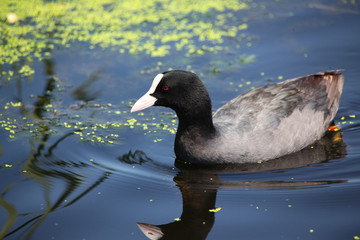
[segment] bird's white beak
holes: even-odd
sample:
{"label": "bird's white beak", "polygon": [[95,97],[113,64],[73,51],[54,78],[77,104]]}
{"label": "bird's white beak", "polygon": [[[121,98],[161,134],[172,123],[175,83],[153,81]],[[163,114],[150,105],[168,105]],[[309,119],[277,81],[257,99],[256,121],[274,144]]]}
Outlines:
{"label": "bird's white beak", "polygon": [[152,94],[148,92],[142,96],[133,106],[131,110],[131,112],[134,112],[142,110],[147,108],[151,106],[153,106],[157,99],[149,94]]}
{"label": "bird's white beak", "polygon": [[148,92],[146,93],[139,99],[137,101],[133,106],[131,110],[131,112],[134,112],[142,110],[154,105],[157,99],[151,95],[155,90],[163,76],[163,74],[158,74],[154,79],[152,84]]}

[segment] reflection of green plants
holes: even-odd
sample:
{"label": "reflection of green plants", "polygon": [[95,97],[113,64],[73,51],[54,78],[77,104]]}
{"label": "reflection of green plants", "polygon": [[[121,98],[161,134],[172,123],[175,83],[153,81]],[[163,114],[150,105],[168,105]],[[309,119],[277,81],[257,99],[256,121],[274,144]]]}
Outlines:
{"label": "reflection of green plants", "polygon": [[133,152],[131,150],[127,153],[122,155],[123,156],[118,157],[118,161],[119,160],[124,163],[133,165],[135,164],[142,165],[142,164],[153,160],[146,156],[146,155],[143,151],[137,150]]}
{"label": "reflection of green plants", "polygon": [[[36,59],[41,60],[50,56],[52,50],[61,46],[69,47],[74,41],[88,42],[91,48],[98,46],[103,48],[114,47],[122,53],[127,52],[134,54],[144,53],[155,57],[168,55],[172,50],[182,51],[186,54],[203,54],[209,51],[223,51],[226,38],[233,38],[239,36],[238,32],[247,28],[246,22],[235,16],[234,12],[249,8],[247,1],[220,1],[212,0],[192,1],[188,0],[184,1],[161,0],[143,1],[138,0],[118,1],[113,0],[99,1],[89,1],[81,0],[77,1],[3,0],[1,4],[0,17],[0,64],[12,64],[21,62],[19,73],[24,76],[34,74],[29,63]],[[1,71],[1,78],[10,79],[13,74],[13,70],[6,69]]]}
{"label": "reflection of green plants", "polygon": [[[66,134],[57,139],[53,144],[50,140],[51,134],[45,131],[39,134],[37,139],[32,144],[30,155],[26,160],[21,170],[22,174],[26,177],[24,181],[9,184],[0,196],[0,206],[7,211],[8,217],[4,225],[0,230],[0,239],[12,236],[22,231],[25,235],[24,239],[32,239],[32,235],[41,224],[54,211],[70,206],[92,191],[106,180],[115,171],[103,165],[92,161],[88,162],[76,162],[60,160],[52,155],[52,151],[64,140],[72,134]],[[41,187],[44,194],[45,208],[39,211],[20,213],[18,209],[10,202],[6,202],[7,194],[16,186],[28,180],[32,180],[38,183]],[[79,174],[86,169],[98,169],[99,173],[96,179],[92,180],[86,176]],[[64,184],[64,188],[59,194],[54,195],[52,186],[54,182],[61,180]],[[24,223],[21,223],[25,217],[32,217]],[[19,225],[15,228],[12,228],[15,224]],[[47,161],[43,161],[45,156]],[[12,167],[11,164],[6,167]]]}
{"label": "reflection of green plants", "polygon": [[[124,101],[119,105],[113,105],[109,103],[102,104],[98,103],[83,101],[79,101],[67,107],[63,108],[61,96],[67,89],[63,80],[55,77],[49,76],[45,85],[45,89],[41,95],[33,96],[34,103],[28,104],[18,101],[19,102],[8,101],[1,106],[0,119],[0,130],[7,133],[9,141],[18,137],[29,137],[32,139],[37,139],[44,134],[51,135],[60,135],[67,133],[77,136],[79,140],[92,143],[111,144],[116,144],[121,142],[120,132],[125,129],[140,129],[146,134],[151,133],[156,136],[154,142],[161,141],[157,133],[165,132],[175,134],[176,130],[176,122],[175,118],[172,114],[158,117],[152,116],[146,116],[142,113],[138,113],[135,120],[134,115],[130,115],[130,108],[133,103]],[[52,74],[54,65],[51,60],[46,60],[46,72]],[[91,99],[91,95],[83,97],[84,94],[74,91],[79,99]],[[22,87],[22,81],[20,81],[17,86],[19,93]],[[86,84],[82,88],[89,88]],[[86,81],[90,85],[92,81]]]}

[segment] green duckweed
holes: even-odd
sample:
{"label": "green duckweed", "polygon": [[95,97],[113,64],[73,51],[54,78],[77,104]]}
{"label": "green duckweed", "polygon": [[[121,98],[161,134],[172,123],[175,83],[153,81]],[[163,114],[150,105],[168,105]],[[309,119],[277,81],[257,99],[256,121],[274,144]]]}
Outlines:
{"label": "green duckweed", "polygon": [[[196,1],[184,0],[151,0],[147,1],[135,0],[114,1],[116,0],[72,1],[62,0],[58,1],[26,0],[2,0],[0,12],[0,64],[19,65],[16,69],[20,75],[26,77],[35,73],[30,64],[35,60],[42,60],[51,57],[52,51],[64,47],[68,47],[75,42],[88,42],[90,50],[97,47],[104,48],[111,48],[120,53],[145,54],[154,57],[162,57],[168,55],[173,51],[180,51],[187,55],[195,54],[200,55],[210,52],[224,51],[226,39],[239,37],[239,33],[247,29],[247,22],[233,13],[244,10],[249,8],[248,1],[239,1],[233,0],[227,1],[205,0]],[[9,68],[1,72],[0,76],[2,80],[10,80],[14,73],[14,69]]]}

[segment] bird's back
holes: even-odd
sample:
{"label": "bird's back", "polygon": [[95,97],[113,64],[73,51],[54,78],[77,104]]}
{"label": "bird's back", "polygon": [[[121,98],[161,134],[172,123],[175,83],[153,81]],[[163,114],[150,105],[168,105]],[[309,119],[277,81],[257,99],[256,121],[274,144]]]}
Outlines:
{"label": "bird's back", "polygon": [[243,157],[245,161],[251,161],[264,160],[274,158],[300,150],[318,139],[323,135],[330,123],[334,118],[338,108],[343,86],[344,79],[340,70],[334,70],[309,75],[262,87],[239,96],[230,101],[216,111],[213,117],[214,124],[217,128],[219,133],[217,144],[223,146],[216,149],[222,149],[222,154],[231,153],[233,154],[227,158],[235,158],[237,154]]}

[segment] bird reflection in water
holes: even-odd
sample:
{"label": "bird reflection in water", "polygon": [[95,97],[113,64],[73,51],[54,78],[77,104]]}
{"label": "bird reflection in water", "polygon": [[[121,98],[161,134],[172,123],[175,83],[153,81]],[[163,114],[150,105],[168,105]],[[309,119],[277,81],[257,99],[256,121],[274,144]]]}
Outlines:
{"label": "bird reflection in water", "polygon": [[325,162],[346,156],[346,144],[342,141],[341,131],[328,131],[324,137],[314,144],[296,153],[276,159],[260,163],[256,163],[233,165],[213,165],[207,166],[201,165],[187,164],[185,160],[176,159],[176,166],[181,170],[174,179],[181,192],[183,201],[183,209],[181,217],[170,223],[158,225],[154,225],[146,223],[136,223],[141,231],[150,239],[185,239],[189,240],[194,239],[205,239],[211,230],[215,222],[216,202],[217,191],[221,187],[234,187],[238,189],[255,190],[268,189],[266,190],[307,188],[313,186],[323,186],[331,184],[343,183],[347,180],[296,181],[239,181],[237,182],[221,180],[219,175],[224,174],[233,173],[260,172],[304,167],[313,164]]}

